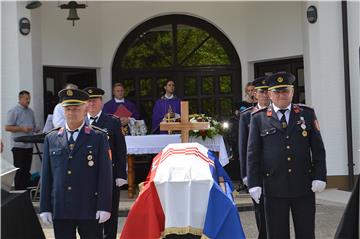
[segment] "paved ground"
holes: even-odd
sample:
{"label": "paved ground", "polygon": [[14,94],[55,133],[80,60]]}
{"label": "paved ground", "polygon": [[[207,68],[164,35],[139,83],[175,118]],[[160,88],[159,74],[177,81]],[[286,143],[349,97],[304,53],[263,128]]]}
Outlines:
{"label": "paved ground", "polygon": [[[316,229],[316,239],[328,239],[333,238],[342,215],[349,197],[350,193],[337,190],[327,190],[324,192],[317,195]],[[241,211],[239,212],[243,228],[248,239],[257,238],[257,230],[254,217],[254,211]],[[237,195],[236,197],[238,206],[241,210],[249,210],[250,200],[247,196],[241,196]],[[119,209],[121,214],[126,215],[126,211],[133,201],[126,198],[126,192],[122,193],[122,197]],[[43,229],[47,239],[53,239],[54,237],[52,227],[43,225]],[[119,217],[119,235],[127,217],[123,217]],[[292,229],[292,234],[291,238],[295,238]]]}

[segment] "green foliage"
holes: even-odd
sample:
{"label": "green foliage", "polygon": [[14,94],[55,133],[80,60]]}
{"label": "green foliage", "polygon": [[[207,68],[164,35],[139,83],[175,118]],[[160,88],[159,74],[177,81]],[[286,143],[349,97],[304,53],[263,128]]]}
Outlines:
{"label": "green foliage", "polygon": [[177,64],[184,66],[195,66],[218,65],[226,65],[230,64],[230,60],[224,49],[217,40],[201,29],[184,25],[177,26],[177,45],[178,49],[174,49],[175,46],[172,31],[171,25],[167,25],[152,29],[140,35],[128,50],[122,63],[122,67],[127,69],[152,68],[160,68],[169,67],[175,64],[173,57],[173,54],[176,50],[177,60]]}

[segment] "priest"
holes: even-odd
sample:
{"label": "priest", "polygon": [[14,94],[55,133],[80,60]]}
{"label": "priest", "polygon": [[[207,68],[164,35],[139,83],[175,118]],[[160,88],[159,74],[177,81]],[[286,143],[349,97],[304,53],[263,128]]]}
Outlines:
{"label": "priest", "polygon": [[140,119],[140,114],[135,104],[129,100],[125,99],[125,88],[123,84],[121,83],[117,83],[113,85],[113,90],[112,92],[114,96],[114,98],[104,104],[103,111],[105,113],[109,114],[113,114],[119,117],[121,121],[122,126],[126,126],[129,122],[130,121],[130,117],[136,119]]}
{"label": "priest", "polygon": [[180,101],[181,101],[178,97],[174,95],[175,86],[175,82],[170,79],[165,82],[165,83],[164,87],[165,93],[161,98],[156,101],[153,109],[152,122],[152,133],[156,134],[163,133],[167,133],[164,131],[160,131],[160,126],[159,128],[160,123],[164,118],[167,119],[175,119],[175,118],[180,116]]}

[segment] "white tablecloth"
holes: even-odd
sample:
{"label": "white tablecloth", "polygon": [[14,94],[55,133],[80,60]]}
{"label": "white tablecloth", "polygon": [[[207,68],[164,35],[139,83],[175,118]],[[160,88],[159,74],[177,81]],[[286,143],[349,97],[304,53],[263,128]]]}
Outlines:
{"label": "white tablecloth", "polygon": [[[125,137],[127,148],[127,154],[156,154],[159,152],[169,144],[172,143],[180,143],[181,139],[180,134],[174,134],[170,135],[166,134],[158,135],[134,136],[127,136]],[[213,139],[206,138],[205,142],[201,137],[190,137],[190,142],[197,142],[203,145],[212,151],[219,152],[219,160],[222,166],[224,166],[229,163],[228,155],[225,146],[223,138],[221,135],[216,135]]]}

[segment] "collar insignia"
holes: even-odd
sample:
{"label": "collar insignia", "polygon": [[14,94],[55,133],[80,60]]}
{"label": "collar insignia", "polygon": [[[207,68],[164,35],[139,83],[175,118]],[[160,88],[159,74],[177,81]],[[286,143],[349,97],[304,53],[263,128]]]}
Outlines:
{"label": "collar insignia", "polygon": [[58,136],[62,136],[64,132],[64,128],[62,127],[61,127],[58,132]]}
{"label": "collar insignia", "polygon": [[268,108],[266,115],[269,117],[273,116],[272,115],[272,111],[271,108]]}
{"label": "collar insignia", "polygon": [[295,113],[300,113],[301,110],[299,106],[295,105],[294,105],[293,109]]}
{"label": "collar insignia", "polygon": [[85,126],[85,132],[86,134],[90,134],[90,127],[89,126]]}

